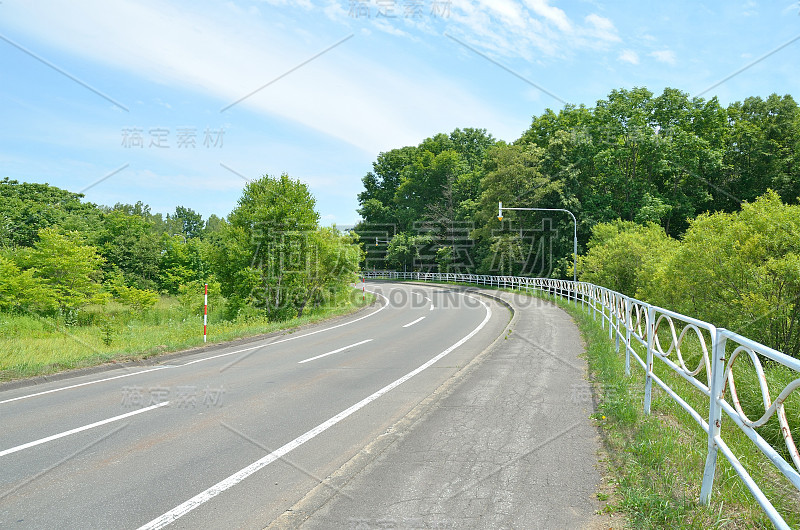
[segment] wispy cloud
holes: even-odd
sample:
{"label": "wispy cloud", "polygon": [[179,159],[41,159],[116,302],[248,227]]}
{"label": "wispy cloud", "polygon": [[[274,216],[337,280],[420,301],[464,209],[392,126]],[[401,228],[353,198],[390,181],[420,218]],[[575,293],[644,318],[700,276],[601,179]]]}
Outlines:
{"label": "wispy cloud", "polygon": [[[172,5],[145,1],[120,0],[111,8],[98,7],[91,0],[76,0],[68,5],[53,1],[37,3],[35,7],[4,6],[4,17],[13,25],[15,17],[31,37],[72,53],[153,81],[212,96],[224,104],[237,100],[281,73],[288,71],[331,42],[327,35],[298,38],[296,32],[275,30],[267,33],[257,24],[250,25],[232,10],[227,18],[224,10],[202,16],[191,14]],[[497,112],[457,83],[430,69],[414,79],[396,71],[391,64],[376,63],[357,51],[345,49],[353,43],[349,42],[249,98],[241,104],[252,110],[283,118],[338,139],[371,153],[418,141],[435,130],[462,122],[465,109],[469,109],[471,121],[489,126],[499,122]],[[37,24],[29,24],[33,15]],[[57,32],[46,29],[59,27]]]}
{"label": "wispy cloud", "polygon": [[531,8],[534,13],[541,16],[549,22],[555,25],[561,32],[570,33],[574,30],[573,25],[564,11],[556,7],[549,5],[548,0],[526,0],[526,4]]}
{"label": "wispy cloud", "polygon": [[655,51],[650,53],[649,55],[655,58],[659,62],[674,65],[676,64],[676,56],[674,52],[670,50],[661,50],[659,51]]}
{"label": "wispy cloud", "polygon": [[[576,20],[571,19],[565,11],[551,4],[551,0],[525,0],[521,2],[509,0],[453,0],[447,18],[424,17],[417,20],[403,20],[405,24],[415,25],[416,29],[434,35],[440,35],[444,31],[497,58],[517,58],[538,62],[549,59],[560,58],[577,51],[606,49],[609,44],[621,42],[621,38],[612,20],[595,13]],[[330,19],[341,22],[347,20],[344,11],[329,4],[325,9]],[[365,25],[385,32],[391,24],[387,24],[385,20],[362,21]]]}
{"label": "wispy cloud", "polygon": [[617,58],[621,61],[626,62],[631,64],[638,65],[639,63],[639,58],[638,53],[634,51],[629,49],[624,49]]}
{"label": "wispy cloud", "polygon": [[589,29],[589,33],[601,41],[608,42],[621,42],[621,39],[616,28],[611,20],[596,14],[591,14],[585,17],[585,20]]}

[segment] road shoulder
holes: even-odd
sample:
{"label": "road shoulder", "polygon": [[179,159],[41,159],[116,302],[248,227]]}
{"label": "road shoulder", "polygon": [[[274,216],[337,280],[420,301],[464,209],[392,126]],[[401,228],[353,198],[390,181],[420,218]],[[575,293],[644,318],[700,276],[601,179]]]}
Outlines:
{"label": "road shoulder", "polygon": [[598,514],[602,507],[595,494],[603,487],[599,459],[602,444],[590,417],[594,409],[579,331],[568,315],[547,301],[494,291],[480,291],[488,295],[501,297],[513,305],[514,315],[503,335],[414,409],[271,524],[272,528],[384,528],[466,528],[551,528],[555,527],[608,528],[616,521]]}

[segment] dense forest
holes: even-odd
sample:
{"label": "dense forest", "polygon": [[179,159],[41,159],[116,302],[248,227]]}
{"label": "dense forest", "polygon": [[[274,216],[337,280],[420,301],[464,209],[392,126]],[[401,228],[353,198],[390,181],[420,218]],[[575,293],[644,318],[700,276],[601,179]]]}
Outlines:
{"label": "dense forest", "polygon": [[331,228],[320,227],[314,199],[306,185],[285,175],[278,178],[264,177],[247,185],[237,206],[226,220],[213,215],[206,220],[190,208],[178,207],[172,215],[153,214],[142,202],[105,207],[82,201],[84,196],[44,184],[21,183],[5,178],[0,184],[0,312],[56,317],[68,324],[79,322],[83,308],[113,302],[138,313],[154,305],[162,294],[202,301],[203,284],[208,282],[210,294],[229,320],[255,314],[277,321],[300,316],[309,305],[320,305],[348,295],[347,285],[355,280],[362,254],[353,236]]}
{"label": "dense forest", "polygon": [[[594,225],[619,219],[639,223],[656,222],[669,236],[680,237],[689,226],[689,220],[706,211],[732,212],[772,189],[787,203],[795,203],[800,195],[800,166],[796,157],[800,146],[800,111],[791,96],[751,97],[723,108],[716,99],[692,98],[676,89],[667,89],[657,97],[643,87],[630,90],[615,90],[593,107],[567,106],[557,113],[548,109],[512,144],[496,140],[483,129],[465,129],[432,136],[415,147],[404,147],[381,153],[363,180],[364,190],[358,195],[362,222],[357,228],[364,242],[399,239],[395,246],[368,246],[368,266],[405,266],[423,270],[442,269],[489,273],[531,274],[543,271],[535,253],[523,249],[540,238],[543,230],[550,230],[555,260],[545,275],[566,277],[572,249],[572,220],[567,216],[547,214],[553,225],[542,224],[542,213],[509,213],[502,223],[496,220],[498,200],[508,207],[566,208],[578,218],[579,250],[584,251]],[[410,238],[419,238],[414,252],[405,251]]]}
{"label": "dense forest", "polygon": [[504,211],[504,220],[497,219],[498,201],[506,207],[561,208],[573,212],[577,219],[580,278],[725,326],[791,354],[800,355],[800,243],[800,110],[791,96],[751,97],[724,107],[715,99],[693,98],[671,87],[656,96],[645,88],[615,90],[593,107],[569,106],[534,117],[530,127],[512,144],[497,140],[482,129],[460,129],[428,138],[415,147],[404,147],[381,153],[363,180],[364,189],[358,196],[362,221],[355,229],[366,247],[365,267],[572,278],[572,218],[564,213]]}

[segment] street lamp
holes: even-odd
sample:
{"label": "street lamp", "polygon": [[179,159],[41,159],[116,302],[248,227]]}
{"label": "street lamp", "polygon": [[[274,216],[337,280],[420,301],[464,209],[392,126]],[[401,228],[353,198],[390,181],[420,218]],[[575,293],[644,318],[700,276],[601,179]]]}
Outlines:
{"label": "street lamp", "polygon": [[[376,247],[378,244],[387,244],[387,245],[392,241],[388,240],[380,240],[377,236],[375,239],[375,243]],[[405,263],[403,264],[404,268],[404,275],[406,271],[406,265]]]}
{"label": "street lamp", "polygon": [[532,211],[558,211],[568,213],[573,219],[574,230],[573,253],[574,257],[573,272],[573,277],[575,293],[575,300],[577,300],[577,223],[575,215],[570,210],[555,208],[515,208],[503,207],[502,202],[499,202],[498,220],[502,221],[503,217],[503,210]]}

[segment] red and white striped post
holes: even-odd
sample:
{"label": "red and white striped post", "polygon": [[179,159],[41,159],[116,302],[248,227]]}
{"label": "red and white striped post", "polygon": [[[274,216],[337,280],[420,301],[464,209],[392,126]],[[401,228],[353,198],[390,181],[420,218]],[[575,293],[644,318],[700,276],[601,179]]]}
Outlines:
{"label": "red and white striped post", "polygon": [[207,282],[204,286],[205,293],[204,294],[204,316],[203,321],[204,327],[203,334],[204,344],[207,340],[207,319],[208,307],[207,309],[208,301],[208,285]]}

